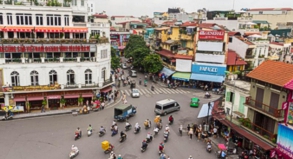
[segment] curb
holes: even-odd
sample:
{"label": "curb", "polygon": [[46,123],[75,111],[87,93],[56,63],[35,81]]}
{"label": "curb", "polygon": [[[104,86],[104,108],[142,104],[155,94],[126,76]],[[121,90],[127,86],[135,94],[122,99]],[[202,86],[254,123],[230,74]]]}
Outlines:
{"label": "curb", "polygon": [[[15,117],[11,120],[5,120],[7,121],[11,121],[21,119],[36,118],[40,117],[55,116],[59,115],[72,114],[72,110],[69,111],[61,112],[53,114],[54,113],[50,114],[40,114],[42,113],[30,116],[19,117]],[[119,98],[118,101],[115,102],[109,105],[107,105],[106,104],[105,109],[107,109],[111,108],[117,104],[119,104],[122,99],[123,98]],[[100,112],[99,110],[98,112]],[[121,91],[120,92],[121,94]]]}

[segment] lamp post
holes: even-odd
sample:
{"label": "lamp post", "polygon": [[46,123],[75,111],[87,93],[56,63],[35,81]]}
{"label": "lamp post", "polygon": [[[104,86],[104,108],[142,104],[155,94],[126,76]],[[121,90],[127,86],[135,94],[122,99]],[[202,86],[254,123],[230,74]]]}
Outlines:
{"label": "lamp post", "polygon": [[209,119],[209,115],[211,104],[212,103],[208,102],[208,109],[207,116],[207,120],[206,124],[208,124]]}

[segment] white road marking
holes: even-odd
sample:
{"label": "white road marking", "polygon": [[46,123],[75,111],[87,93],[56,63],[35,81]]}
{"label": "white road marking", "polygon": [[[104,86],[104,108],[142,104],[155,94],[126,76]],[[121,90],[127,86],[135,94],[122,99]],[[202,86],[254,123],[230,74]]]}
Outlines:
{"label": "white road marking", "polygon": [[159,88],[160,92],[165,93],[163,94],[167,94],[167,92],[165,92],[163,88]]}
{"label": "white road marking", "polygon": [[127,95],[130,96],[130,93],[126,90],[124,90]]}
{"label": "white road marking", "polygon": [[149,94],[152,94],[146,89],[143,90]]}
{"label": "white road marking", "polygon": [[142,88],[141,90],[138,90],[144,94],[146,94],[143,90]]}

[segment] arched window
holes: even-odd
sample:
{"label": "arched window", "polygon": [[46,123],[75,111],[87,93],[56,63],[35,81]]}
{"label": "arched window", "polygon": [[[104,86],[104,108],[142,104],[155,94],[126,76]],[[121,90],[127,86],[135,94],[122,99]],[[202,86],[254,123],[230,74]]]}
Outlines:
{"label": "arched window", "polygon": [[31,85],[35,86],[40,84],[38,83],[39,81],[38,76],[38,72],[34,70],[35,71],[31,71],[30,75],[31,79]]}
{"label": "arched window", "polygon": [[67,83],[68,85],[72,85],[75,84],[75,75],[74,71],[70,69],[70,70],[67,71]]}
{"label": "arched window", "polygon": [[15,71],[14,70],[11,74],[11,82],[12,86],[19,86],[20,84],[19,77],[19,73]]}
{"label": "arched window", "polygon": [[49,73],[49,76],[50,84],[55,84],[56,81],[57,83],[57,72],[55,70],[51,70]]}
{"label": "arched window", "polygon": [[101,73],[101,77],[105,82],[105,79],[106,67],[104,67],[105,68],[102,68]]}
{"label": "arched window", "polygon": [[90,69],[86,69],[85,72],[85,84],[92,84],[92,71]]}

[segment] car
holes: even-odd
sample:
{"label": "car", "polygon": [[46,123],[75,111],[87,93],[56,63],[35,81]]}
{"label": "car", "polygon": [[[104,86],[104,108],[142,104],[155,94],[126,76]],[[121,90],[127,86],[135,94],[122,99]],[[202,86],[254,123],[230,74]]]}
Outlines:
{"label": "car", "polygon": [[135,97],[139,98],[140,96],[139,90],[134,88],[135,89],[132,89],[131,95],[133,98],[137,98]]}
{"label": "car", "polygon": [[122,69],[127,69],[128,67],[126,63],[122,63],[121,66]]}
{"label": "car", "polygon": [[191,98],[190,107],[194,107],[198,108],[199,106],[199,102],[200,100],[199,99],[194,97],[195,98]]}
{"label": "car", "polygon": [[137,74],[135,70],[130,70],[129,73],[130,76],[133,77],[137,77]]}

